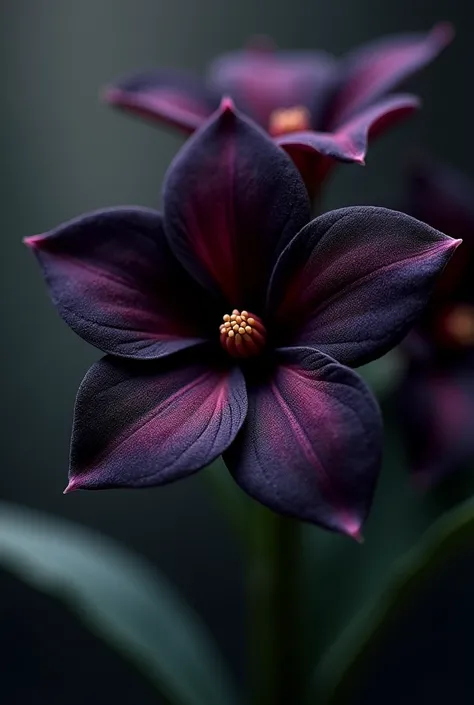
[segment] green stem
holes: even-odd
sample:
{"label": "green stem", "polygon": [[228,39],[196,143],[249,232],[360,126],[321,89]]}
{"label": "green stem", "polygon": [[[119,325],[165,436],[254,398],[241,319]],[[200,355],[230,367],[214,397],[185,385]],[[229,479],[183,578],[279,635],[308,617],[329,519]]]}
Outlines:
{"label": "green stem", "polygon": [[252,705],[280,705],[297,704],[301,690],[299,640],[299,596],[300,591],[298,566],[299,560],[299,524],[295,521],[284,518],[255,505],[252,525],[253,533],[249,558],[248,584],[249,624],[249,650],[251,673]]}

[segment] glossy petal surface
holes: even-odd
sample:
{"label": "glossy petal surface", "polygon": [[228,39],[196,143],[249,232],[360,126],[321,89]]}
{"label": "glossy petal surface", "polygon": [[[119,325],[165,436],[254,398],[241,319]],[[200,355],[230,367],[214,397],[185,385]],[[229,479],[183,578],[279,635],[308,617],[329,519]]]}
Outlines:
{"label": "glossy petal surface", "polygon": [[316,126],[331,96],[336,77],[336,64],[334,58],[324,52],[277,52],[269,50],[244,50],[221,56],[211,65],[209,77],[211,84],[223,95],[230,95],[239,107],[267,130],[272,112],[278,109],[304,106],[309,110],[312,118],[312,126]]}
{"label": "glossy petal surface", "polygon": [[261,309],[270,273],[279,254],[287,243],[310,218],[310,207],[307,193],[299,174],[289,158],[255,125],[235,113],[229,104],[225,104],[214,119],[188,141],[170,168],[164,190],[164,219],[166,233],[175,254],[194,277],[209,289],[222,295],[231,307],[250,310],[258,315]]}
{"label": "glossy petal surface", "polygon": [[308,348],[295,348],[277,351],[276,366],[269,378],[250,383],[247,419],[236,441],[224,455],[225,461],[239,485],[251,496],[276,511],[359,538],[360,528],[369,510],[380,463],[381,443],[381,421],[377,405],[366,385],[357,374],[316,350]]}
{"label": "glossy petal surface", "polygon": [[165,361],[151,362],[133,362],[107,357],[95,364],[84,379],[77,396],[71,454],[70,489],[98,489],[110,487],[144,487],[164,484],[188,475],[209,464],[230,445],[244,421],[247,403],[244,378],[238,368],[221,369],[176,357]]}
{"label": "glossy petal surface", "polygon": [[161,215],[155,211],[138,208],[117,208],[92,213],[71,221],[44,235],[27,238],[26,242],[34,251],[41,265],[53,300],[62,316],[72,329],[88,342],[102,350],[119,356],[135,358],[158,358],[206,340],[206,330],[213,330],[206,316],[212,317],[212,305],[204,291],[190,278],[171,252],[163,231]]}
{"label": "glossy petal surface", "polygon": [[121,80],[107,88],[104,93],[104,99],[110,104],[132,113],[176,127],[189,134],[199,127],[212,113],[218,107],[219,97],[205,86],[204,82],[190,74],[162,70],[134,75]]}
{"label": "glossy petal surface", "polygon": [[452,39],[454,29],[447,23],[441,23],[428,33],[415,33],[384,38],[363,46],[346,56],[340,64],[341,78],[341,87],[331,108],[326,129],[333,130],[354,116],[360,110],[396,88],[404,81],[433,60]]}
{"label": "glossy petal surface", "polygon": [[451,472],[461,469],[474,458],[474,435],[473,430],[474,408],[474,362],[472,355],[460,364],[435,368],[414,366],[407,375],[399,391],[400,404],[399,411],[412,472],[416,483],[424,487],[435,483]]}
{"label": "glossy petal surface", "polygon": [[356,366],[375,359],[386,352],[402,339],[425,306],[437,278],[459,242],[402,213],[374,207],[352,207],[331,212],[314,220],[296,236],[279,259],[270,286],[270,310],[275,311],[275,325],[283,345],[312,345],[345,364]]}

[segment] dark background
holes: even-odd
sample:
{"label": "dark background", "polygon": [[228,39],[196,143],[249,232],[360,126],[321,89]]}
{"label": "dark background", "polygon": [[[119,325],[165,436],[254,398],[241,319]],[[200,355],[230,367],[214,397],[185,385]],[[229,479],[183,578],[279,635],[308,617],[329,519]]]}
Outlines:
{"label": "dark background", "polygon": [[[403,165],[410,147],[421,148],[468,172],[474,155],[471,138],[474,113],[472,85],[474,10],[471,0],[399,0],[395,3],[376,0],[293,0],[289,3],[221,0],[80,0],[3,0],[0,12],[0,48],[3,71],[1,124],[2,226],[1,319],[2,331],[2,373],[0,497],[73,519],[119,539],[152,559],[204,616],[240,681],[243,659],[242,558],[199,476],[160,490],[62,494],[66,481],[70,427],[76,390],[89,364],[99,356],[62,323],[49,301],[36,263],[20,242],[23,236],[40,233],[84,211],[115,204],[159,205],[162,176],[181,142],[176,136],[112,111],[97,100],[100,86],[135,69],[164,65],[202,70],[215,54],[239,47],[250,34],[268,33],[284,48],[324,48],[337,54],[380,35],[409,30],[428,30],[437,20],[450,19],[458,30],[455,43],[411,85],[424,99],[424,109],[415,119],[379,141],[370,151],[366,169],[341,166],[327,190],[327,207],[357,203],[398,204],[403,190]],[[0,575],[0,699],[1,703],[157,703],[152,689],[116,656],[105,649],[54,602],[29,590],[9,576]],[[459,702],[472,702],[469,632],[474,625],[471,595],[474,584],[472,562],[465,560],[455,565],[405,618],[374,665],[372,679],[359,702],[445,702],[449,694]],[[402,473],[397,481],[396,502],[389,519],[393,525],[406,521],[405,506],[413,506],[412,490]],[[357,551],[370,551],[371,530],[383,554],[385,523],[380,509],[370,521],[367,545]],[[389,550],[396,553],[409,539],[391,539]],[[346,577],[343,563],[337,570],[338,580],[358,580],[357,574]],[[382,484],[388,503],[395,490]]]}

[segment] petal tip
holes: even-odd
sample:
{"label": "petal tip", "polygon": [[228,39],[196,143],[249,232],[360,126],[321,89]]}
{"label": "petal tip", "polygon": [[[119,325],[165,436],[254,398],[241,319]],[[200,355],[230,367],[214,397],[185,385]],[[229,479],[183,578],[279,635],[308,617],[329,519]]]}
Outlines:
{"label": "petal tip", "polygon": [[67,486],[64,490],[63,493],[65,495],[78,490],[80,489],[80,485],[78,481],[76,479],[72,478],[69,482]]}
{"label": "petal tip", "polygon": [[434,26],[432,30],[432,36],[439,40],[442,45],[446,46],[452,42],[456,34],[454,26],[451,22],[447,21],[441,21]]}
{"label": "petal tip", "polygon": [[223,114],[230,114],[234,115],[235,113],[235,105],[232,99],[228,96],[224,96],[221,100],[220,107],[220,112]]}
{"label": "petal tip", "polygon": [[353,539],[359,544],[363,544],[365,540],[361,532],[361,526],[360,521],[355,518],[351,518],[347,517],[344,521],[341,526],[341,530],[348,536]]}
{"label": "petal tip", "polygon": [[39,247],[41,242],[45,239],[43,235],[33,235],[35,236],[30,236],[23,238],[23,243],[28,247],[32,249],[35,249]]}
{"label": "petal tip", "polygon": [[355,540],[359,545],[361,545],[365,543],[365,539],[360,530],[356,530],[358,531],[349,534],[349,536]]}
{"label": "petal tip", "polygon": [[114,105],[119,103],[122,91],[113,86],[106,86],[99,90],[99,99],[104,102],[109,104]]}

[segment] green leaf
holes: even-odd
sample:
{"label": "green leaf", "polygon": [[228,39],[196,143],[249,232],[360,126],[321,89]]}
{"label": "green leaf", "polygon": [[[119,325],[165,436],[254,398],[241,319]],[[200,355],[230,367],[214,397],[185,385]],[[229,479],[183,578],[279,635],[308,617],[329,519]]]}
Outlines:
{"label": "green leaf", "polygon": [[201,621],[167,582],[144,560],[111,540],[74,524],[21,507],[0,502],[0,565],[33,587],[61,600],[81,618],[89,629],[123,654],[149,678],[170,702],[182,705],[236,705],[237,699],[220,655]]}
{"label": "green leaf", "polygon": [[317,667],[307,701],[308,705],[336,704],[349,702],[356,677],[361,674],[364,664],[368,662],[378,646],[380,638],[389,625],[394,624],[401,609],[421,591],[452,556],[466,547],[471,546],[474,539],[474,499],[473,497],[436,521],[427,531],[418,544],[399,561],[380,595],[357,615],[321,660]]}

